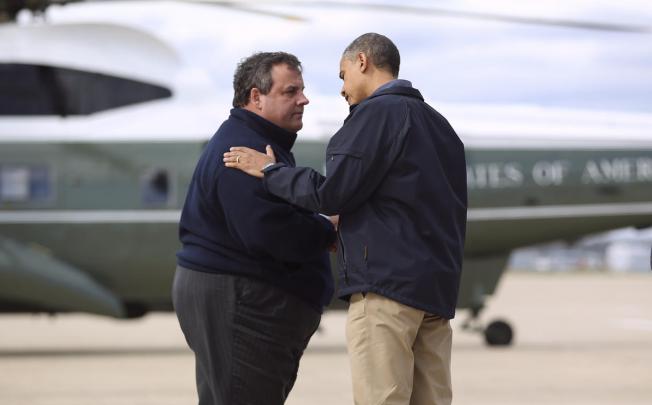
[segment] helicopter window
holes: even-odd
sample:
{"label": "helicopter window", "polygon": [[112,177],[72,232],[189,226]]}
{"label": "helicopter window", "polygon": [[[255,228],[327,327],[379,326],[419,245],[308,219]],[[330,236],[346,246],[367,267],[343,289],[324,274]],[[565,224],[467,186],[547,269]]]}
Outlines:
{"label": "helicopter window", "polygon": [[143,177],[143,185],[142,192],[143,202],[147,205],[164,205],[169,203],[171,194],[171,186],[170,177],[167,171],[163,169],[155,169],[147,172]]}
{"label": "helicopter window", "polygon": [[5,202],[25,202],[30,201],[35,202],[39,202],[47,200],[52,196],[52,183],[48,168],[43,166],[14,166],[7,165],[0,167],[0,201]]}
{"label": "helicopter window", "polygon": [[0,64],[0,116],[7,115],[86,115],[123,106],[171,97],[172,93],[168,88],[133,80],[97,73],[50,66],[19,64]]}
{"label": "helicopter window", "polygon": [[45,167],[39,166],[30,168],[30,200],[43,201],[49,199],[52,195],[52,189],[50,177],[48,169]]}

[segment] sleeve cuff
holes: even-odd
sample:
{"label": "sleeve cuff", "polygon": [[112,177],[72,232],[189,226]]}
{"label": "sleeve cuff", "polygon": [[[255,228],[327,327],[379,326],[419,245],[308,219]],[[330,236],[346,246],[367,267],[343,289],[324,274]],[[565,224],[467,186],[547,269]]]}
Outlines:
{"label": "sleeve cuff", "polygon": [[265,165],[261,170],[261,172],[265,173],[287,166],[283,163],[272,163]]}

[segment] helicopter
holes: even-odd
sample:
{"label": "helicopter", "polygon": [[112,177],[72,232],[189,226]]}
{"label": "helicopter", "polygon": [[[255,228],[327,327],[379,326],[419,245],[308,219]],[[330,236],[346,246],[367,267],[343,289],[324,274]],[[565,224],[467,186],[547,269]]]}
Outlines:
{"label": "helicopter", "polygon": [[[87,6],[78,1],[0,1],[0,13],[6,22],[0,25],[0,172],[0,312],[84,312],[121,318],[138,318],[152,311],[171,311],[170,289],[178,246],[177,231],[180,212],[194,166],[208,138],[228,114],[231,94],[227,87],[216,86],[210,73],[188,62],[187,42],[175,27],[158,34],[135,23],[126,24],[124,13],[113,19],[105,15],[74,17]],[[570,241],[594,233],[628,226],[647,227],[652,224],[652,115],[644,112],[587,111],[563,107],[429,102],[449,119],[465,144],[469,198],[467,241],[458,309],[468,309],[471,315],[462,327],[483,333],[489,345],[510,345],[514,332],[508,323],[499,319],[484,326],[478,318],[488,299],[495,291],[513,249],[561,239]],[[271,11],[272,5],[241,2],[211,2],[221,6],[207,17],[222,16],[226,31],[246,20],[264,21],[267,29],[245,38],[223,39],[217,53],[244,56],[243,44],[259,43],[261,34],[278,29],[303,32],[321,10],[300,15],[295,5]],[[298,164],[322,169],[325,145],[346,115],[346,103],[320,90],[310,101],[295,151]],[[457,12],[453,17],[637,35],[647,35],[647,27],[638,26],[497,16],[492,14]],[[426,13],[426,8],[367,3],[362,6],[380,13]],[[324,50],[312,63],[317,73],[330,57],[333,72],[338,51]],[[142,3],[131,18],[135,21],[151,14],[151,4]],[[355,6],[344,2],[308,2],[314,7]],[[229,78],[237,60],[232,60],[216,74]],[[35,21],[15,23],[26,10],[36,13]],[[306,83],[310,85],[311,57],[304,58]],[[326,79],[321,86],[340,89]],[[404,64],[406,71],[412,69],[409,56]],[[434,14],[443,10],[428,8]]]}

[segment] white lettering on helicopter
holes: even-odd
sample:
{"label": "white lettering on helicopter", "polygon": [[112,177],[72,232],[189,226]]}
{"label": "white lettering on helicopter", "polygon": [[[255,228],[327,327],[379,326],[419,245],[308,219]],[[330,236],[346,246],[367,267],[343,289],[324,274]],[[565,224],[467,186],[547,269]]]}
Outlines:
{"label": "white lettering on helicopter", "polygon": [[540,186],[558,186],[563,185],[564,179],[570,168],[570,163],[565,161],[539,161],[534,164],[532,171],[532,178],[535,183]]}
{"label": "white lettering on helicopter", "polygon": [[469,188],[476,189],[487,189],[485,188],[497,189],[517,187],[523,184],[524,176],[520,167],[517,163],[511,162],[509,163],[498,163],[478,164],[467,167],[467,184]]}
{"label": "white lettering on helicopter", "polygon": [[617,158],[613,159],[590,160],[586,162],[581,179],[583,184],[627,183],[636,182],[652,182],[652,158]]}
{"label": "white lettering on helicopter", "polygon": [[586,161],[581,172],[577,169],[572,171],[572,161],[562,160],[548,161],[542,160],[534,163],[530,172],[530,179],[526,175],[527,171],[517,162],[498,162],[480,163],[467,166],[467,184],[470,189],[502,189],[520,187],[528,180],[541,187],[563,186],[572,173],[576,173],[574,177],[580,175],[580,180],[584,184],[628,183],[635,182],[652,182],[652,158],[645,157],[632,158],[595,159]]}
{"label": "white lettering on helicopter", "polygon": [[639,181],[643,181],[652,182],[652,158],[640,158],[636,159],[637,177]]}

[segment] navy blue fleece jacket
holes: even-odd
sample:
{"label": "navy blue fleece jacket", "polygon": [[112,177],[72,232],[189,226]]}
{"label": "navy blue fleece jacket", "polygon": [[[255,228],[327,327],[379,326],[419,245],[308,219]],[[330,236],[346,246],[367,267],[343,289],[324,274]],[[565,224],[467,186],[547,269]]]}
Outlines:
{"label": "navy blue fleece jacket", "polygon": [[222,156],[233,145],[245,146],[264,152],[268,143],[274,149],[277,160],[292,168],[296,165],[291,150],[297,135],[281,128],[255,114],[243,109],[235,108],[207,145],[198,161],[188,192],[181,216],[179,236],[183,246],[177,254],[178,264],[191,270],[239,275],[262,280],[294,294],[319,310],[330,301],[333,291],[333,284],[327,250],[335,241],[335,232],[330,222],[322,216],[290,204],[264,191],[261,180],[224,166]]}

